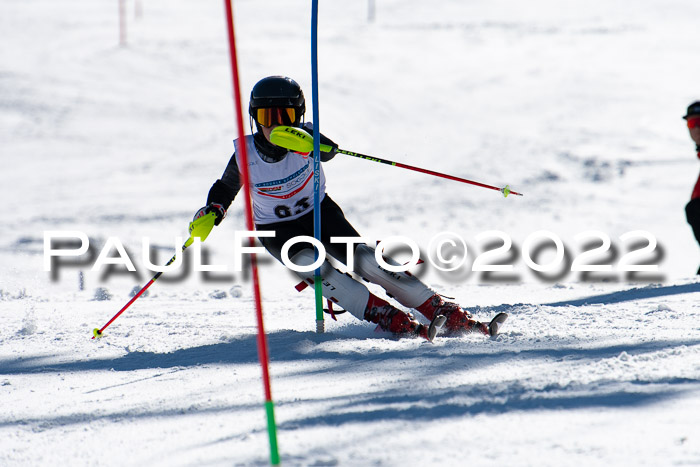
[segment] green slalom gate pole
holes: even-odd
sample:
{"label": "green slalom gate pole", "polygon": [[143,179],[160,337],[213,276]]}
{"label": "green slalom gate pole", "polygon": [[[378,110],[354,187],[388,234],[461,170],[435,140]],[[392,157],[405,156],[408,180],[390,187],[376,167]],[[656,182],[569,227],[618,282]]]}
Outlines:
{"label": "green slalom gate pole", "polygon": [[[258,352],[262,373],[265,398],[265,404],[270,452],[270,465],[280,465],[280,460],[277,441],[277,432],[274,414],[274,404],[272,399],[270,379],[268,364],[269,360],[263,318],[262,305],[256,256],[253,252],[250,257],[251,274],[255,301],[258,332],[257,340]],[[237,117],[237,128],[240,139],[244,137],[244,130],[242,112],[242,103],[235,42],[233,15],[231,0],[224,0],[226,13],[230,55],[230,62],[232,70],[235,110]],[[240,145],[242,167],[241,168],[244,189],[246,223],[248,230],[252,232],[254,228],[250,187],[250,182],[246,144]],[[254,245],[253,237],[249,237],[249,245],[252,249]]]}
{"label": "green slalom gate pole", "polygon": [[[318,29],[318,0],[312,0],[311,50],[312,84],[313,118],[314,144],[313,142],[314,157],[314,236],[320,243],[321,237],[320,187],[320,172],[321,168],[320,153],[320,138],[318,76],[318,58],[317,49],[318,37],[317,33]],[[316,329],[317,333],[323,333],[325,329],[323,310],[322,279],[320,271],[320,266],[315,271],[314,279],[316,322]],[[319,259],[319,250],[315,247],[315,260]]]}

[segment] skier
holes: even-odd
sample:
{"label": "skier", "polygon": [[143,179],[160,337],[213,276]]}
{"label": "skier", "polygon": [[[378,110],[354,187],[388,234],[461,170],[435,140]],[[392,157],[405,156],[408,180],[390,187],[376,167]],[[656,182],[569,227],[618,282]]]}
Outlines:
{"label": "skier", "polygon": [[[685,208],[687,221],[691,226],[695,237],[700,245],[700,176],[692,192],[690,201]],[[697,155],[700,159],[700,101],[696,101],[688,106],[686,114],[683,118],[687,121],[687,125],[691,139],[695,142]],[[700,267],[696,273],[700,276]]]}
{"label": "skier", "polygon": [[[299,127],[312,133],[314,127],[309,123],[303,124],[305,101],[301,87],[292,79],[280,76],[272,76],[260,80],[252,89],[249,107],[252,130],[255,123],[254,134],[241,137],[234,141],[235,150],[221,178],[214,183],[208,194],[206,206],[196,212],[195,219],[212,212],[216,215],[215,225],[219,225],[231,203],[241,187],[239,148],[246,144],[256,230],[275,231],[275,237],[260,237],[261,243],[272,256],[281,261],[281,250],[286,241],[298,236],[313,236],[313,167],[311,155],[301,155],[271,143],[270,136],[273,129],[280,125]],[[432,340],[438,328],[444,325],[447,330],[454,332],[480,332],[487,335],[496,333],[499,322],[491,325],[479,322],[457,304],[446,301],[414,276],[406,272],[399,273],[386,271],[375,261],[375,249],[363,244],[353,244],[354,271],[366,280],[379,285],[403,306],[416,309],[431,321],[431,326],[420,324],[411,313],[405,312],[372,293],[361,283],[337,270],[325,260],[321,268],[323,296],[338,304],[357,318],[375,323],[383,330],[400,335],[416,335]],[[361,237],[346,219],[341,209],[325,191],[325,176],[321,168],[320,177],[321,240],[327,253],[347,265],[347,244],[330,243],[330,237]],[[315,250],[308,243],[296,243],[289,250],[288,257],[297,266],[308,266],[315,262]],[[321,134],[321,142],[335,148],[330,153],[322,153],[321,160],[326,162],[332,159],[338,146]],[[306,283],[313,284],[313,273],[296,272]]]}

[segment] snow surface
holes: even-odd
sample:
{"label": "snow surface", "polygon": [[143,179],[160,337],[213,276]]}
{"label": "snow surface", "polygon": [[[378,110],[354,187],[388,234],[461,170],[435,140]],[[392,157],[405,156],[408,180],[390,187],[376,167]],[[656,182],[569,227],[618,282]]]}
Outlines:
{"label": "snow surface", "polygon": [[[326,322],[326,334],[315,333],[312,292],[294,292],[295,276],[270,259],[261,259],[261,278],[280,451],[284,465],[700,465],[700,283],[695,276],[700,254],[683,212],[699,168],[681,115],[690,101],[700,98],[696,34],[700,3],[694,0],[448,1],[387,0],[376,2],[376,18],[369,22],[367,2],[321,2],[319,41],[321,130],[345,148],[521,191],[526,196],[503,199],[497,193],[404,170],[340,156],[325,166],[329,191],[359,231],[375,240],[405,234],[425,248],[437,232],[454,231],[467,240],[471,257],[461,270],[446,274],[424,265],[416,271],[436,290],[453,297],[485,321],[499,310],[511,313],[501,335],[492,341],[479,336],[439,337],[433,345],[416,339],[396,340],[344,314]],[[92,330],[110,319],[153,274],[142,267],[142,236],[158,247],[157,265],[165,262],[228,160],[236,136],[223,4],[217,1],[143,0],[127,2],[128,45],[118,46],[117,1],[6,0],[0,3],[0,214],[0,465],[267,465],[269,456],[251,287],[246,273],[216,273],[217,281],[192,273],[176,281],[165,275],[107,330],[104,339],[90,340]],[[311,109],[310,2],[297,0],[237,1],[234,6],[243,96],[259,78],[272,74],[292,75],[303,86]],[[139,275],[90,270],[90,264],[60,268],[55,279],[42,268],[44,231],[85,231],[97,253],[109,237],[119,237],[139,269]],[[537,276],[521,256],[525,239],[543,229],[561,237],[571,260],[584,249],[578,234],[595,229],[610,237],[613,249],[600,259],[615,269],[589,277],[566,270]],[[476,236],[497,229],[513,239],[512,273],[487,276],[469,270],[475,255],[496,238]],[[640,258],[659,265],[659,272],[630,276],[616,265],[632,246],[619,236],[637,230],[647,231],[659,242],[654,254]],[[244,227],[239,199],[206,243],[209,264],[232,265],[233,234]]]}

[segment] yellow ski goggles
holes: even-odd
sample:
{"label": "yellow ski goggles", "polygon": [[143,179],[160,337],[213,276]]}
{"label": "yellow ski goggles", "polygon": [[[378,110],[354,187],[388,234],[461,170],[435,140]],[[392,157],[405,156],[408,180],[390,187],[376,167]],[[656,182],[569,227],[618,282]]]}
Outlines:
{"label": "yellow ski goggles", "polygon": [[297,123],[297,113],[295,108],[289,107],[269,107],[267,108],[260,108],[254,109],[253,116],[256,122],[265,127],[270,127],[274,125],[292,125]]}

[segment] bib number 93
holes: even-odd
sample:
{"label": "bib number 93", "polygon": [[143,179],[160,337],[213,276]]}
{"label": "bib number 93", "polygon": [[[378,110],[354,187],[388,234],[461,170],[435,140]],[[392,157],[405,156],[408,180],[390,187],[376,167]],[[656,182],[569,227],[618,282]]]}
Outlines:
{"label": "bib number 93", "polygon": [[274,211],[276,216],[281,219],[300,214],[306,211],[311,207],[308,201],[308,197],[303,197],[298,200],[291,206],[281,204],[274,207]]}

